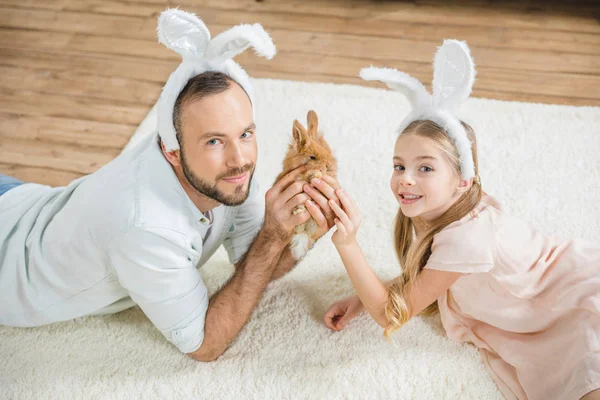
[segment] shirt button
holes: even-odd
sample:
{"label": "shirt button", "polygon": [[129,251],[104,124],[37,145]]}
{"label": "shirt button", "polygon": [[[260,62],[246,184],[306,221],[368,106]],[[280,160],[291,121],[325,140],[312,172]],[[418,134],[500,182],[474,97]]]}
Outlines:
{"label": "shirt button", "polygon": [[207,220],[204,218],[203,217],[200,221],[203,223],[205,223]]}

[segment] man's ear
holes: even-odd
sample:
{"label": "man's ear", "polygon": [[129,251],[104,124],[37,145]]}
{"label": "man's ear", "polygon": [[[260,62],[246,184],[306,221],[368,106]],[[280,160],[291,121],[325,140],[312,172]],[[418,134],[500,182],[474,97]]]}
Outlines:
{"label": "man's ear", "polygon": [[161,148],[163,153],[165,157],[172,166],[176,167],[181,165],[181,163],[180,150],[177,150],[167,151],[165,146],[163,142],[161,140]]}
{"label": "man's ear", "polygon": [[464,193],[468,191],[472,186],[473,182],[473,178],[471,178],[467,180],[463,180],[461,179],[457,188],[457,192],[460,193]]}

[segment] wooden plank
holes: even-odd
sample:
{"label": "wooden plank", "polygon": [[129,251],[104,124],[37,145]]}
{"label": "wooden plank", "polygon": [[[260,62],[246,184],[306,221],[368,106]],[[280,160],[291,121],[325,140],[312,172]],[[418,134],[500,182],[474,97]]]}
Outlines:
{"label": "wooden plank", "polygon": [[12,176],[25,182],[30,182],[48,185],[55,187],[58,186],[64,186],[73,180],[86,174],[76,172],[64,171],[57,169],[48,168],[47,166],[41,167],[26,166],[4,163],[0,163],[0,173]]}
{"label": "wooden plank", "polygon": [[15,90],[23,90],[77,97],[94,98],[119,101],[124,105],[128,104],[137,105],[152,105],[156,100],[164,84],[136,79],[113,76],[102,76],[85,72],[75,72],[71,69],[66,71],[53,71],[44,69],[21,67],[0,66],[0,87]]}
{"label": "wooden plank", "polygon": [[[465,26],[492,26],[522,29],[534,29],[582,32],[597,32],[598,5],[578,6],[582,9],[577,13],[568,13],[576,7],[572,4],[560,6],[555,3],[546,5],[538,1],[535,7],[523,5],[513,1],[513,7],[503,7],[504,2],[489,4],[455,4],[455,2],[439,1],[429,3],[420,1],[402,2],[393,1],[389,2],[336,0],[325,2],[318,0],[269,1],[259,2],[252,0],[204,0],[152,1],[144,0],[143,2],[127,3],[138,11],[148,10],[148,5],[152,4],[161,10],[168,6],[176,6],[195,12],[204,17],[199,10],[217,9],[223,14],[234,12],[265,15],[272,14],[284,20],[294,15],[306,15],[310,17],[339,17],[349,20],[360,20],[361,24],[366,20],[390,21],[426,25],[450,24]],[[100,0],[72,3],[65,8],[82,11],[92,9],[96,12],[126,12],[121,2],[102,1],[103,6],[99,6]],[[145,8],[140,10],[140,3]]]}
{"label": "wooden plank", "polygon": [[[512,92],[508,91],[479,89],[476,92],[476,97],[494,99],[498,100],[527,102],[547,104],[556,104],[578,106],[600,106],[600,98],[591,99],[575,97],[542,95],[535,93]],[[345,76],[320,73],[301,76],[301,75],[284,71],[276,74],[276,79],[282,79],[296,81],[343,84],[356,84],[356,77]],[[273,79],[274,73],[270,71],[264,71],[258,70],[252,75],[256,78],[268,78]],[[361,86],[384,88],[383,84],[372,82],[362,82]]]}
{"label": "wooden plank", "polygon": [[62,10],[71,0],[46,0],[42,1],[36,0],[0,0],[0,5],[15,8],[35,9],[48,10]]}
{"label": "wooden plank", "polygon": [[[260,21],[270,31],[275,28],[283,30],[282,36],[291,31],[300,31],[348,35],[356,41],[356,35],[364,35],[422,41],[440,42],[444,38],[452,37],[467,41],[472,45],[494,48],[508,48],[534,50],[547,49],[571,53],[600,54],[600,25],[591,33],[571,33],[559,31],[511,29],[505,26],[468,26],[445,23],[427,24],[405,21],[401,24],[391,20],[367,19],[358,24],[336,15],[330,16],[318,16],[292,13],[287,16],[269,13],[259,13],[253,20],[247,11],[215,12],[211,7],[197,10],[213,33],[218,33],[235,24],[251,21]],[[25,10],[9,8],[0,9],[4,13],[6,21],[0,22],[0,26],[26,28],[38,30],[59,31],[92,35],[111,36],[155,41],[156,15],[163,9],[157,10],[144,17],[148,12],[132,14],[133,16],[102,15],[90,12],[74,12],[43,10]],[[84,9],[99,0],[73,3]],[[315,39],[313,45],[321,42]],[[130,2],[125,6],[133,6]],[[100,2],[104,7],[106,2]]]}
{"label": "wooden plank", "polygon": [[[14,66],[0,66],[0,87],[10,90],[29,90],[37,92],[89,97],[150,105],[155,102],[165,81],[168,75],[144,68],[144,63],[137,64],[127,58],[123,63],[117,55],[110,58],[96,58],[89,62],[84,55],[77,57],[77,63],[73,64],[69,62],[71,57],[62,53],[54,56],[50,53],[45,53],[44,58],[49,61],[52,69],[38,68],[30,53],[16,50],[2,59],[14,62]],[[580,97],[594,99],[600,92],[600,76],[551,72],[513,71],[478,65],[479,73],[474,95],[478,96],[478,90],[499,90],[514,92],[533,93],[550,96]],[[370,64],[370,60],[363,59],[282,52],[278,58],[268,61],[249,54],[240,56],[240,63],[246,66],[251,76],[258,71],[271,71],[276,78],[280,72],[295,73],[300,81],[312,74],[320,74],[324,71],[335,71],[329,75],[339,75],[351,77],[354,84],[364,84],[357,76],[360,69]],[[432,75],[432,66],[428,63],[399,62],[389,59],[384,59],[374,65],[394,67],[412,74],[428,86]],[[23,68],[22,65],[28,65],[34,68]]]}
{"label": "wooden plank", "polygon": [[154,36],[154,32],[144,29],[147,19],[138,17],[126,16],[105,15],[90,13],[84,13],[34,9],[24,9],[5,7],[0,7],[0,26],[4,27],[35,30],[82,33],[106,36],[114,36],[147,39]]}
{"label": "wooden plank", "polygon": [[[363,37],[358,40],[351,36],[274,30],[271,33],[280,50],[274,61],[281,59],[283,54],[289,52],[314,54],[343,56],[360,55],[371,55],[369,62],[387,59],[424,63],[431,63],[435,49],[439,42],[415,42],[411,40]],[[600,74],[600,55],[569,54],[560,52],[500,49],[491,49],[472,45],[472,53],[478,66],[524,70],[586,73],[588,74]],[[178,61],[180,56],[153,41],[146,41],[134,39],[108,38],[68,33],[62,33],[53,49],[59,49],[107,54],[118,54],[151,58],[157,58]],[[0,29],[0,47],[16,49],[39,49],[43,47],[36,39],[45,36],[41,32]]]}
{"label": "wooden plank", "polygon": [[113,159],[120,153],[119,149],[95,147],[87,147],[74,145],[41,143],[34,141],[9,138],[0,136],[0,160],[5,164],[26,167],[36,167],[41,168],[48,167],[62,171],[87,174],[94,172],[99,168]]}
{"label": "wooden plank", "polygon": [[147,105],[122,104],[118,102],[105,100],[62,96],[53,94],[41,94],[29,91],[13,91],[5,89],[0,89],[0,112],[29,115],[39,115],[63,118],[85,120],[120,124],[139,125],[150,109]]}
{"label": "wooden plank", "polygon": [[89,53],[65,50],[57,51],[31,50],[0,48],[0,65],[16,67],[29,66],[36,69],[42,69],[50,71],[86,73],[92,75],[102,77],[117,77],[128,78],[164,84],[178,65],[178,61],[142,58],[128,55],[117,55]]}
{"label": "wooden plank", "polygon": [[[90,59],[85,56],[72,57],[68,54],[44,53],[43,63],[38,69],[33,54],[20,50],[11,50],[0,64],[10,61],[13,66],[0,66],[0,87],[10,91],[28,90],[36,92],[88,97],[119,101],[124,104],[130,103],[151,105],[156,101],[169,72],[167,64],[161,65],[158,72],[142,60],[138,63],[126,56],[122,62],[119,56],[103,57]],[[497,91],[498,87],[507,92],[519,92],[549,96],[560,96],[595,99],[600,91],[600,76],[554,72],[522,71],[482,66],[478,64],[479,73],[474,95],[480,97],[479,90]],[[258,71],[272,72],[271,78],[280,76],[282,72],[296,74],[296,80],[306,79],[309,75],[332,71],[329,75],[338,75],[352,77],[352,84],[365,84],[357,76],[359,70],[374,60],[282,52],[278,58],[269,61],[247,54],[239,57],[240,63],[246,67],[252,76]],[[432,71],[430,63],[399,62],[388,58],[374,65],[393,67],[411,73],[427,85],[431,81]],[[22,68],[24,64],[34,68]],[[76,59],[74,63],[69,62],[71,58]]]}
{"label": "wooden plank", "polygon": [[[555,96],[568,96],[595,99],[600,91],[600,76],[594,75],[571,74],[548,71],[519,71],[483,66],[479,63],[477,81],[475,85],[474,96],[479,96],[478,90],[497,90],[501,87],[503,91],[514,92],[534,93]],[[254,57],[251,64],[249,58],[254,56],[246,54],[239,56],[240,65],[248,66],[248,70],[254,73],[259,70],[273,72],[272,78],[282,72],[298,74],[301,80],[314,73],[318,74],[324,71],[328,71],[332,74],[354,77],[355,84],[361,84],[362,80],[356,77],[361,68],[369,66],[372,60],[365,59],[309,54],[300,54],[296,52],[286,53],[282,52],[277,60],[266,60]],[[373,65],[395,68],[409,73],[428,86],[432,78],[433,71],[430,63],[417,63],[399,62],[395,60],[383,60]]]}
{"label": "wooden plank", "polygon": [[85,147],[90,146],[117,149],[122,149],[136,129],[136,125],[119,124],[84,120],[33,115],[15,114],[0,112],[0,137],[33,141],[37,143],[62,144]]}
{"label": "wooden plank", "polygon": [[[325,2],[318,0],[287,0],[271,1],[241,0],[91,0],[46,0],[42,2],[35,0],[0,0],[0,4],[17,8],[25,8],[63,10],[86,10],[101,13],[116,13],[122,9],[124,12],[139,11],[149,7],[157,8],[192,6],[208,7],[229,10],[236,10],[307,13],[330,15],[341,15],[351,17],[357,17],[366,16],[365,9],[374,10],[392,10],[398,7],[394,2],[382,2],[370,0],[329,0]],[[596,15],[600,9],[600,4],[595,0],[571,0],[567,2],[560,0],[453,0],[452,5],[467,8],[492,8],[501,10],[520,11],[534,11],[541,14],[557,14],[562,13],[580,15]],[[447,0],[412,0],[411,4],[415,6],[447,6]]]}
{"label": "wooden plank", "polygon": [[[425,25],[451,24],[466,26],[495,26],[507,28],[553,30],[579,32],[597,32],[598,4],[593,2],[574,2],[510,1],[469,1],[455,2],[439,1],[384,2],[364,1],[330,0],[326,2],[314,0],[263,1],[249,0],[168,0],[117,1],[113,0],[61,1],[53,0],[51,6],[39,5],[32,0],[28,0],[23,3],[19,0],[1,0],[0,4],[7,6],[49,9],[65,11],[80,11],[119,16],[154,16],[167,7],[178,6],[189,11],[198,12],[198,9],[214,9],[218,11],[271,14],[278,14],[285,19],[292,15],[304,14],[315,17],[337,17],[366,20],[370,19],[385,20]],[[199,13],[204,19],[204,14]]]}

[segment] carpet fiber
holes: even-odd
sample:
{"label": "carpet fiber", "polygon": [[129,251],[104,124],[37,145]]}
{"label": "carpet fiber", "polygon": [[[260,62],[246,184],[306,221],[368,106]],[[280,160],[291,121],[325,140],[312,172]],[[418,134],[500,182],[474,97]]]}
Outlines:
{"label": "carpet fiber", "polygon": [[[33,329],[0,328],[0,398],[105,398],[110,399],[153,398],[260,399],[307,398],[502,399],[474,347],[447,339],[438,317],[416,318],[394,335],[394,342],[386,341],[377,325],[364,314],[338,333],[331,332],[321,323],[324,312],[332,302],[354,292],[328,234],[290,275],[270,285],[250,321],[230,348],[217,362],[204,364],[183,356],[159,334],[137,307],[112,316],[88,317]],[[600,160],[600,109],[469,99],[461,113],[478,134],[481,178],[484,189],[504,203],[508,211],[542,228],[545,232],[564,237],[576,236],[600,241]],[[339,180],[357,202],[364,216],[358,238],[371,265],[385,280],[399,274],[391,239],[393,219],[398,207],[388,187],[395,128],[408,111],[408,104],[399,93],[347,85],[317,84],[260,79],[255,81],[260,158],[257,169],[264,192],[278,173],[294,119],[305,121],[307,111],[314,108],[320,117],[321,126],[339,161]],[[222,250],[201,270],[210,290],[214,292],[233,271]],[[132,140],[151,130],[155,114],[151,113]]]}

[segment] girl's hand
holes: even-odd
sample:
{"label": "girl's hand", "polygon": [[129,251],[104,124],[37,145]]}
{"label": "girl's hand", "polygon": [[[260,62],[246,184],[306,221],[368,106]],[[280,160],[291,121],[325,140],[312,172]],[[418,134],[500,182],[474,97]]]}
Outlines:
{"label": "girl's hand", "polygon": [[336,202],[332,200],[329,201],[329,205],[337,217],[334,220],[337,230],[333,235],[332,240],[336,246],[345,245],[353,243],[356,241],[356,234],[361,221],[361,217],[357,206],[347,193],[342,189],[336,189],[335,193],[341,202],[341,208]]}
{"label": "girl's hand", "polygon": [[348,322],[349,322],[365,310],[364,309],[361,300],[355,295],[348,298],[336,302],[330,306],[324,317],[325,326],[334,331],[339,331],[345,328]]}

